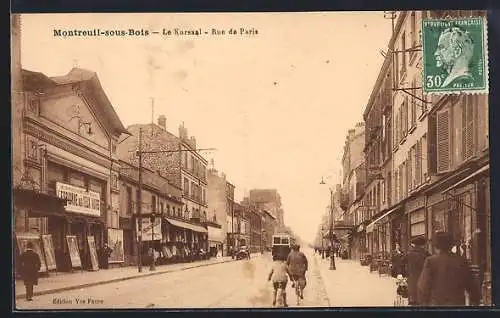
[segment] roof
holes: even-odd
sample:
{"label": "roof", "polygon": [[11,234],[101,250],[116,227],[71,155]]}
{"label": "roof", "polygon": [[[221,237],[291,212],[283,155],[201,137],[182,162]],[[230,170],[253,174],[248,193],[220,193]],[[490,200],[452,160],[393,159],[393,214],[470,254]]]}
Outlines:
{"label": "roof", "polygon": [[85,97],[89,102],[89,106],[91,107],[102,124],[112,132],[118,135],[125,134],[129,134],[117,114],[113,106],[105,93],[99,80],[95,72],[79,68],[74,68],[67,74],[62,76],[48,77],[44,74],[40,72],[35,72],[23,69],[22,72],[24,89],[30,91],[44,92],[44,90],[59,86],[74,84],[80,84],[80,88]]}

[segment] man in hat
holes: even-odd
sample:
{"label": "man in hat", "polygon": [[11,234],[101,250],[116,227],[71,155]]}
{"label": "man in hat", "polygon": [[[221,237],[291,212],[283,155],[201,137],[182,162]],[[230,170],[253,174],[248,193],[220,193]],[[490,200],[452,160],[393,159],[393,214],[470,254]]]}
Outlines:
{"label": "man in hat", "polygon": [[417,289],[417,283],[423,268],[424,262],[426,258],[430,255],[425,248],[426,240],[422,237],[418,237],[412,240],[412,245],[404,258],[403,262],[407,269],[408,298],[408,303],[412,306],[416,306],[420,304],[418,300]]}
{"label": "man in hat", "polygon": [[34,247],[32,242],[28,242],[26,250],[20,255],[20,273],[24,281],[26,288],[26,297],[27,301],[32,301],[33,293],[33,287],[38,284],[38,273],[41,267],[41,263],[40,258],[37,253],[33,249]]}
{"label": "man in hat", "polygon": [[474,279],[471,271],[465,259],[452,253],[451,254],[452,240],[451,235],[445,232],[440,232],[435,235],[434,245],[437,251],[437,254],[427,257],[424,262],[423,269],[417,284],[418,294],[418,300],[421,305],[432,306],[465,306],[465,291],[469,294],[470,305],[479,305],[480,297],[479,285]]}

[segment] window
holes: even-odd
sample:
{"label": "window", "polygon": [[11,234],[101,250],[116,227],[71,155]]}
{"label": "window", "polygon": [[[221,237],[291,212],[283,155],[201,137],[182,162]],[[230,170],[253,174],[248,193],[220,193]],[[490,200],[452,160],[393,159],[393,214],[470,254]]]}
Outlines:
{"label": "window", "polygon": [[391,179],[392,177],[390,172],[389,172],[386,179],[387,181],[387,200],[389,207],[391,204],[391,190],[392,192],[391,184],[392,186]]}
{"label": "window", "polygon": [[425,233],[425,209],[419,209],[421,210],[414,211],[410,213],[410,234],[412,238],[417,236],[424,235]]}
{"label": "window", "polygon": [[474,150],[474,108],[478,106],[473,104],[473,96],[467,96],[463,104],[462,119],[462,157],[464,161],[472,157]]}
{"label": "window", "polygon": [[[170,206],[168,203],[166,206],[166,213],[169,217],[171,214]],[[173,207],[173,210],[175,214],[175,207]]]}
{"label": "window", "polygon": [[160,212],[162,215],[165,211],[164,210],[164,204],[162,201],[160,204]]}
{"label": "window", "polygon": [[381,181],[382,187],[382,203],[385,203],[386,201],[386,185],[385,180],[383,180]]}
{"label": "window", "polygon": [[449,109],[445,109],[437,112],[437,150],[437,172],[439,173],[448,171],[451,167],[450,160],[451,160],[450,139],[450,113]]}
{"label": "window", "polygon": [[417,186],[421,184],[421,178],[422,170],[421,172],[422,156],[421,146],[421,142],[419,139],[416,144],[414,150],[414,158],[415,164],[414,162],[415,168],[414,185]]}
{"label": "window", "polygon": [[398,200],[400,200],[403,198],[404,194],[404,176],[403,172],[404,166],[402,163],[399,167],[399,177],[398,175],[399,183],[399,195]]}
{"label": "window", "polygon": [[152,195],[151,205],[151,209],[152,213],[156,213],[157,203],[157,199],[155,195]]}
{"label": "window", "polygon": [[189,189],[189,180],[186,178],[184,178],[184,193],[187,197],[188,196],[190,192]]}
{"label": "window", "polygon": [[413,188],[414,184],[413,179],[414,175],[413,170],[413,159],[414,147],[415,146],[411,147],[408,154],[407,165],[407,175],[408,191],[411,191]]}
{"label": "window", "polygon": [[128,186],[127,186],[126,190],[127,196],[127,200],[126,215],[131,215],[132,213],[133,205],[132,192],[132,188]]}
{"label": "window", "polygon": [[407,94],[404,98],[403,106],[402,111],[402,116],[403,128],[402,126],[403,132],[403,137],[406,137],[408,132],[408,96]]}
{"label": "window", "polygon": [[[416,125],[417,99],[416,100],[415,96],[411,96],[411,103],[410,110],[411,116],[410,114],[411,125],[410,129],[415,127]],[[415,88],[416,86],[416,79],[414,78],[413,77],[411,90],[414,95],[417,93]]]}
{"label": "window", "polygon": [[401,37],[401,73],[400,71],[401,78],[403,78],[406,72],[406,35],[404,31]]}
{"label": "window", "polygon": [[394,130],[395,128],[394,135],[394,142],[393,142],[395,147],[396,147],[400,140],[400,135],[399,114],[399,109],[395,117],[395,121]]}
{"label": "window", "polygon": [[414,11],[412,11],[410,18],[410,22],[412,43],[412,47],[413,47],[417,46],[418,40],[418,32],[417,27],[416,12]]}
{"label": "window", "polygon": [[203,189],[202,196],[203,196],[202,199],[202,203],[205,204],[206,204],[206,191],[207,190]]}

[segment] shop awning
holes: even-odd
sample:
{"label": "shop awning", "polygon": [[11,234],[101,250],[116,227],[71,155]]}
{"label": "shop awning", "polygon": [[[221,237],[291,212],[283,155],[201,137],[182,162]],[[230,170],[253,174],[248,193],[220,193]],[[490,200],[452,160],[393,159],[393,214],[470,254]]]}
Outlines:
{"label": "shop awning", "polygon": [[207,233],[208,231],[204,227],[181,221],[169,218],[165,218],[169,223],[173,225],[178,227],[187,229],[191,230],[195,232],[203,233]]}
{"label": "shop awning", "polygon": [[444,194],[451,190],[460,186],[469,181],[480,174],[489,170],[490,168],[489,164],[486,165],[475,172],[464,178],[446,189],[441,192],[443,194]]}
{"label": "shop awning", "polygon": [[392,213],[400,208],[402,206],[397,206],[385,213],[369,224],[367,225],[366,229],[366,233],[370,233],[374,231],[373,230],[376,224],[377,224],[382,220]]}

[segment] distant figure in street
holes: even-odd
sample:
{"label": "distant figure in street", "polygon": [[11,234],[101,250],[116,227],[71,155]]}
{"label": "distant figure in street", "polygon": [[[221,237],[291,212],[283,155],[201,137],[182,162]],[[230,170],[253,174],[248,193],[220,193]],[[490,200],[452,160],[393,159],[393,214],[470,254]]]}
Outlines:
{"label": "distant figure in street", "polygon": [[113,251],[108,245],[107,243],[104,243],[103,247],[99,250],[99,259],[100,267],[104,269],[108,269],[109,267],[109,258],[111,254]]}
{"label": "distant figure in street", "polygon": [[416,237],[412,242],[412,246],[403,260],[403,264],[406,265],[407,270],[408,298],[408,304],[411,306],[417,306],[421,303],[418,301],[417,284],[419,278],[422,271],[423,265],[426,258],[430,255],[424,247],[426,242],[423,237]]}
{"label": "distant figure in street", "polygon": [[280,286],[283,290],[283,303],[284,307],[288,307],[286,299],[286,289],[288,278],[292,279],[292,276],[287,265],[284,261],[279,259],[275,259],[271,270],[268,276],[268,281],[272,281],[274,290],[273,293],[273,300],[272,305],[275,306],[276,302],[277,291]]}
{"label": "distant figure in street", "polygon": [[34,248],[33,243],[28,242],[26,251],[20,255],[20,273],[25,285],[26,289],[26,297],[27,301],[32,301],[33,293],[33,289],[34,285],[38,285],[38,279],[39,271],[41,267],[41,263],[40,258],[36,252],[32,249]]}
{"label": "distant figure in street", "polygon": [[418,299],[421,304],[425,306],[465,306],[465,292],[467,291],[469,295],[470,305],[479,305],[480,299],[480,293],[478,284],[474,279],[471,271],[465,259],[460,256],[451,253],[452,241],[451,236],[445,232],[439,232],[436,235],[434,244],[438,254],[427,257],[424,263],[422,272],[418,281]]}
{"label": "distant figure in street", "polygon": [[396,249],[392,252],[391,261],[392,266],[391,271],[391,276],[395,278],[396,278],[398,274],[402,274],[404,278],[405,276],[406,278],[406,274],[404,271],[403,261],[404,255],[402,251],[401,250],[399,243],[396,243],[395,248]]}
{"label": "distant figure in street", "polygon": [[300,246],[296,244],[292,245],[292,250],[288,255],[286,263],[288,267],[291,274],[292,284],[292,288],[294,288],[296,283],[300,284],[300,298],[303,299],[303,290],[305,287],[307,282],[306,281],[305,274],[308,269],[308,261],[306,257],[300,250]]}

